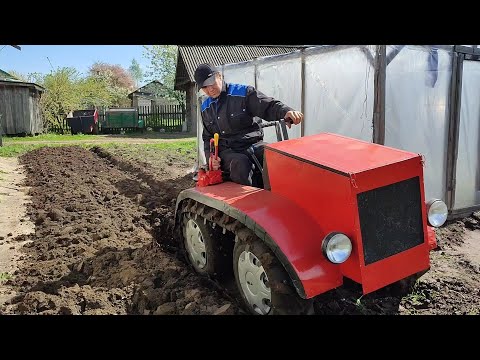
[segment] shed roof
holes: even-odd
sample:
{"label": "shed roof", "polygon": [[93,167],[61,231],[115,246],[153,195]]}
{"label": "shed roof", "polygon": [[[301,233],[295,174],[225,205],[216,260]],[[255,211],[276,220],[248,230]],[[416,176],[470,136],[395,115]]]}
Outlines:
{"label": "shed roof", "polygon": [[163,87],[163,83],[157,80],[154,80],[140,87],[134,91],[129,93],[128,96],[131,99],[135,93],[137,95],[141,95],[150,96],[155,95],[155,90],[159,87]]}
{"label": "shed roof", "polygon": [[15,77],[8,73],[0,69],[0,80],[19,80],[15,78]]}
{"label": "shed roof", "polygon": [[229,63],[234,63],[246,61],[259,57],[278,55],[289,53],[305,47],[307,45],[283,46],[255,46],[233,45],[227,46],[178,46],[178,54],[175,81],[174,90],[185,90],[185,86],[194,81],[194,72],[197,66],[202,63],[210,63],[216,66]]}
{"label": "shed roof", "polygon": [[12,75],[0,69],[0,84],[4,85],[29,87],[33,87],[34,88],[38,91],[46,91],[44,90],[46,89],[39,85],[34,83],[26,82],[19,80]]}

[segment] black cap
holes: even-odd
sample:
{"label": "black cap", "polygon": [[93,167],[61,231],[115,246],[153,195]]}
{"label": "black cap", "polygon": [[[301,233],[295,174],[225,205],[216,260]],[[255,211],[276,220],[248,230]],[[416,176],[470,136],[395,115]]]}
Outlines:
{"label": "black cap", "polygon": [[201,64],[197,66],[197,67],[194,74],[195,81],[200,88],[210,85],[214,84],[215,82],[215,74],[219,72],[216,67],[210,64]]}

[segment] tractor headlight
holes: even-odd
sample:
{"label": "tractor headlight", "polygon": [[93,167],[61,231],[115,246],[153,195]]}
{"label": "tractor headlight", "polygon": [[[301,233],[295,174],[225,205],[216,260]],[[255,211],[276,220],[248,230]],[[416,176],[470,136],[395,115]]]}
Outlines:
{"label": "tractor headlight", "polygon": [[352,244],[349,238],[345,234],[337,232],[332,232],[326,236],[323,240],[322,245],[322,250],[324,255],[333,263],[338,264],[342,263],[346,261],[350,255],[352,250]]}
{"label": "tractor headlight", "polygon": [[446,204],[441,200],[435,199],[427,202],[427,216],[429,224],[434,227],[439,227],[443,225],[447,219],[448,214],[448,210]]}

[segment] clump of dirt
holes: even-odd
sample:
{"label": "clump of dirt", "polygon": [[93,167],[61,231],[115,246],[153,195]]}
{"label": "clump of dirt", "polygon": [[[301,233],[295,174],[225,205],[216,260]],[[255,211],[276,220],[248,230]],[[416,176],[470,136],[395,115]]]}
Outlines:
{"label": "clump of dirt", "polygon": [[138,167],[111,156],[97,148],[94,152],[75,147],[42,148],[21,156],[21,162],[25,165],[32,202],[29,206],[29,214],[36,225],[35,233],[21,238],[33,241],[23,247],[24,256],[9,284],[17,289],[19,295],[0,310],[4,314],[14,313],[27,314],[233,314],[241,312],[237,305],[210,280],[197,275],[176,256],[158,246],[155,236],[160,243],[170,241],[175,201],[178,192],[192,183],[191,178],[160,180]]}
{"label": "clump of dirt", "polygon": [[463,244],[463,239],[466,228],[465,223],[469,220],[467,219],[453,221],[449,222],[440,228],[436,229],[437,245],[441,248],[450,248],[455,246],[459,246]]}
{"label": "clump of dirt", "polygon": [[478,212],[474,212],[471,216],[464,219],[461,221],[464,223],[465,227],[471,230],[476,230],[480,229],[480,211],[476,211]]}

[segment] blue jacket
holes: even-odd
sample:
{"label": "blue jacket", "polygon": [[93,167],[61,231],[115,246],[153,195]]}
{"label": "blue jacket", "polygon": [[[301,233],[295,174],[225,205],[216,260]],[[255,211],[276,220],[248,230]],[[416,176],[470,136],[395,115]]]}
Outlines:
{"label": "blue jacket", "polygon": [[253,117],[258,117],[267,121],[272,121],[282,119],[288,111],[294,110],[281,102],[260,92],[251,86],[223,82],[222,92],[218,98],[214,99],[210,97],[203,101],[201,108],[201,113],[203,125],[203,131],[202,136],[204,143],[204,148],[207,161],[210,153],[210,140],[216,132],[219,133],[219,153],[226,149],[232,149],[236,151],[242,151],[248,148],[250,145],[263,140],[263,131]]}

